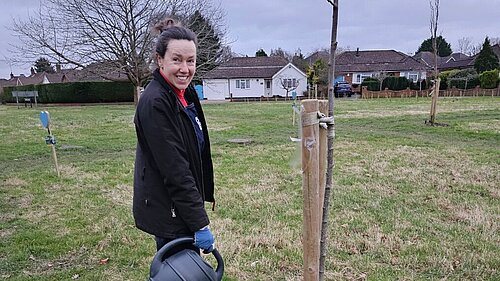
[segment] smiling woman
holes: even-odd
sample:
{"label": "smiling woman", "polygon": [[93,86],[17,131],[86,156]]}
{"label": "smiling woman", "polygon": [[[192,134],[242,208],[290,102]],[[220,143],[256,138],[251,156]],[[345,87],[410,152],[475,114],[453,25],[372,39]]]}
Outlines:
{"label": "smiling woman", "polygon": [[214,202],[214,192],[213,171],[207,127],[200,102],[191,82],[196,69],[197,37],[191,30],[177,25],[170,19],[165,19],[155,27],[160,34],[155,47],[158,67],[153,73],[153,79],[148,85],[139,100],[134,120],[138,142],[136,153],[134,185],[133,211],[136,227],[155,236],[157,251],[174,239],[187,236],[194,237],[195,244],[181,244],[181,248],[202,249],[211,252],[214,248],[214,238],[208,226],[210,222],[204,207],[204,201]]}

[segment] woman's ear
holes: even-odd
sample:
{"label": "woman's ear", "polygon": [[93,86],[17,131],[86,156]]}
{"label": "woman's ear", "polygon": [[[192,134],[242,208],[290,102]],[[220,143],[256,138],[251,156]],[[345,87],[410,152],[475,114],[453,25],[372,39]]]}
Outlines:
{"label": "woman's ear", "polygon": [[160,68],[163,69],[163,58],[159,55],[157,53],[156,57],[157,63]]}

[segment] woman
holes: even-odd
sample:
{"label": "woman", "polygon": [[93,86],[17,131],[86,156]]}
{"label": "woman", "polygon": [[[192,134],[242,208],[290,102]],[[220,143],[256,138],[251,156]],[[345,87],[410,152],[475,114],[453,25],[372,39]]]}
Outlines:
{"label": "woman", "polygon": [[173,20],[167,18],[154,27],[160,33],[155,48],[158,67],[153,73],[153,79],[147,86],[138,103],[134,120],[138,142],[135,162],[133,211],[136,227],[155,236],[158,250],[168,242],[176,238],[194,235],[196,247],[208,252],[214,249],[214,238],[209,228],[209,219],[204,207],[204,201],[214,202],[214,192],[213,171],[207,127],[201,106],[196,93],[191,83],[196,69],[197,37],[191,30],[174,24]]}

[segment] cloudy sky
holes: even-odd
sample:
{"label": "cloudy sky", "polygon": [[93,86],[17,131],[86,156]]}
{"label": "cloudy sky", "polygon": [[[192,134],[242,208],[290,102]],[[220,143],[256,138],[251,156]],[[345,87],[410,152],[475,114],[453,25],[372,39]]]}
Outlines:
{"label": "cloudy sky", "polygon": [[[331,5],[325,0],[213,0],[220,3],[226,12],[227,40],[234,52],[250,56],[254,55],[256,50],[262,48],[268,53],[273,49],[280,48],[292,52],[300,48],[303,54],[307,55],[320,48],[329,48],[331,29]],[[340,0],[338,38],[339,46],[353,50],[392,49],[411,54],[417,50],[422,41],[430,37],[430,9],[428,0]],[[458,40],[469,36],[475,45],[482,43],[485,37],[496,38],[500,37],[500,0],[440,0],[439,32],[456,51],[458,47]],[[9,63],[10,51],[9,43],[16,43],[16,37],[8,30],[13,18],[25,17],[29,11],[38,7],[40,0],[0,0],[0,9],[5,16],[0,17],[0,78],[7,78],[12,70],[13,74],[29,73],[29,66],[15,65]]]}

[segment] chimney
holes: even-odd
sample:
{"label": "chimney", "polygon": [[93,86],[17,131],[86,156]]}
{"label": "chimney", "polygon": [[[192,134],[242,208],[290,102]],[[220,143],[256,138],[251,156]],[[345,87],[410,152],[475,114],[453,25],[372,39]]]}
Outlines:
{"label": "chimney", "polygon": [[31,66],[30,73],[31,71],[31,76],[35,75],[35,69],[32,67]]}
{"label": "chimney", "polygon": [[57,73],[61,72],[61,65],[58,61],[58,63],[56,63],[56,71]]}
{"label": "chimney", "polygon": [[13,79],[14,77],[14,75],[11,71],[10,75],[10,79]]}
{"label": "chimney", "polygon": [[359,48],[357,48],[356,52],[356,56],[359,56]]}

